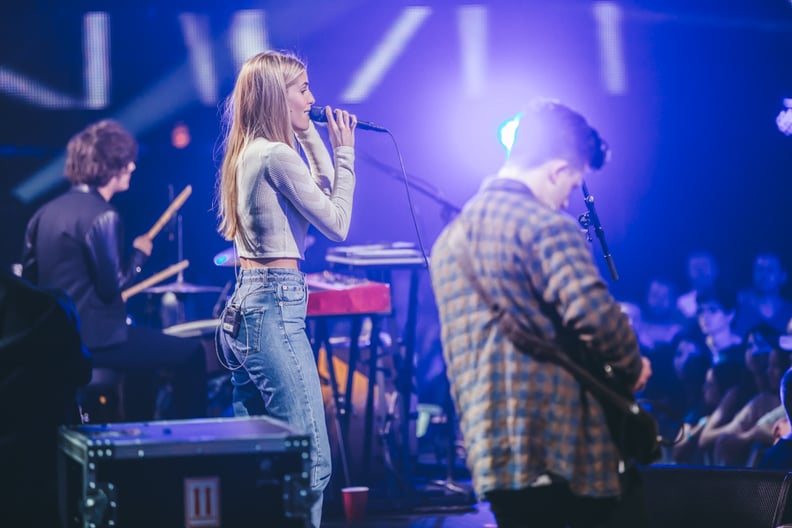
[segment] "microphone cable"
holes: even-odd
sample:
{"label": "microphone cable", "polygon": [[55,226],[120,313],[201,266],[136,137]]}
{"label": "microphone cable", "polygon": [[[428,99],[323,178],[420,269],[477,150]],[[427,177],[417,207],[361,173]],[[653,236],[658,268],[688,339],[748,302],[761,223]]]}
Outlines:
{"label": "microphone cable", "polygon": [[407,174],[402,155],[395,137],[386,127],[382,130],[389,135],[392,141],[399,161],[399,166],[406,193],[410,215],[415,231],[420,252],[424,262],[424,266],[428,271],[429,267],[429,260],[418,223]]}

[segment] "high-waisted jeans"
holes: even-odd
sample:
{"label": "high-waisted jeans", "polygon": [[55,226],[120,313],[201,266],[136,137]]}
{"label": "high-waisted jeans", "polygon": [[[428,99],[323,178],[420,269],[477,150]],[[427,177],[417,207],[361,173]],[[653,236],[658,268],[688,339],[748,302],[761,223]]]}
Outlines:
{"label": "high-waisted jeans", "polygon": [[227,305],[240,308],[242,316],[237,338],[220,331],[223,354],[232,374],[234,412],[236,416],[267,415],[284,421],[296,429],[311,436],[311,462],[310,481],[312,492],[311,520],[314,526],[319,527],[321,519],[323,492],[329,481],[331,473],[331,453],[326,426],[321,386],[312,348],[305,330],[307,291],[304,274],[296,270],[277,268],[241,269],[234,293]]}

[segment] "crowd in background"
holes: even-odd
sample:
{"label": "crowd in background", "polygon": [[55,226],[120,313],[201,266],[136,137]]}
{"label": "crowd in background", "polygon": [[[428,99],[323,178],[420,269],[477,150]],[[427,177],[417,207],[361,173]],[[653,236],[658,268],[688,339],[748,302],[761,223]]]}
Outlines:
{"label": "crowd in background", "polygon": [[644,354],[651,359],[654,375],[640,397],[656,415],[664,438],[675,441],[665,449],[662,462],[711,465],[792,468],[792,449],[786,446],[790,425],[783,386],[788,384],[792,395],[792,372],[788,373],[792,348],[792,303],[781,295],[787,276],[779,256],[771,253],[758,253],[753,260],[753,276],[749,287],[729,297],[719,283],[719,268],[716,259],[708,252],[694,252],[687,257],[687,271],[690,290],[679,295],[673,282],[660,277],[650,280],[643,299],[638,303],[621,303],[634,328]]}

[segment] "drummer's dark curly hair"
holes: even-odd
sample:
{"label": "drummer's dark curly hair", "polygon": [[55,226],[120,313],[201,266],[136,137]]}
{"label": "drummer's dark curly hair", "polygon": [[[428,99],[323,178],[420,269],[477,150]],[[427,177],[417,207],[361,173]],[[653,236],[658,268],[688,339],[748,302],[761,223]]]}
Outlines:
{"label": "drummer's dark curly hair", "polygon": [[111,120],[102,120],[89,126],[72,137],[67,146],[67,158],[65,166],[65,175],[72,184],[86,184],[99,187],[103,186],[128,166],[130,162],[136,161],[138,153],[138,144],[134,137],[118,122]]}

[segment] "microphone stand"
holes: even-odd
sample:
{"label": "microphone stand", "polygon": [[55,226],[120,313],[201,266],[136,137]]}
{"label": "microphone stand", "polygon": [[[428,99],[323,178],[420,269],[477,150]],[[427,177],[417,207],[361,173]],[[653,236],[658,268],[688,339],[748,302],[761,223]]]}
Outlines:
{"label": "microphone stand", "polygon": [[616,281],[620,279],[612,256],[608,248],[605,238],[605,234],[595,208],[594,197],[588,191],[586,183],[582,182],[582,191],[584,198],[584,202],[588,210],[587,212],[580,215],[578,221],[586,232],[588,241],[591,242],[592,238],[589,230],[592,226],[599,241],[612,278]]}

